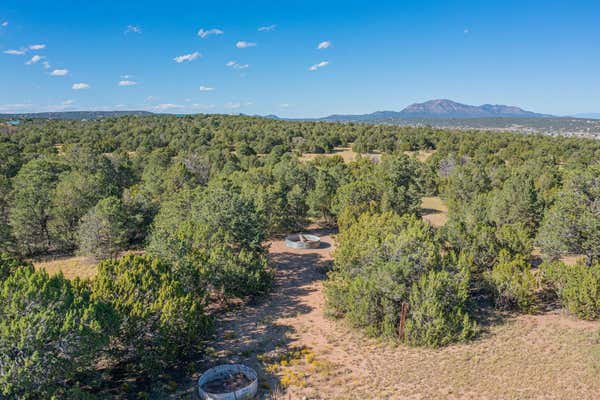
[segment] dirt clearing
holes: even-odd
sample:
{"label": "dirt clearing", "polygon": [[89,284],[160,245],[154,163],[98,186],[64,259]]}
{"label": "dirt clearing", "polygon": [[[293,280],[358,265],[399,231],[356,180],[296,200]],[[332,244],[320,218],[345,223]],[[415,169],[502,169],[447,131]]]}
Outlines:
{"label": "dirt clearing", "polygon": [[[322,237],[323,245],[320,249],[297,250],[286,248],[282,240],[272,241],[270,251],[271,259],[276,269],[275,286],[270,296],[255,305],[230,311],[216,326],[216,337],[205,359],[198,364],[199,372],[220,363],[241,362],[255,368],[259,375],[261,398],[269,398],[269,392],[277,390],[281,399],[515,399],[597,399],[600,392],[600,345],[595,337],[600,323],[579,321],[557,312],[531,316],[508,317],[487,327],[479,339],[467,344],[456,345],[437,350],[397,346],[366,337],[341,321],[330,320],[325,316],[322,283],[331,264],[334,241],[331,231],[311,230]],[[189,380],[187,393],[193,393],[194,380]]]}

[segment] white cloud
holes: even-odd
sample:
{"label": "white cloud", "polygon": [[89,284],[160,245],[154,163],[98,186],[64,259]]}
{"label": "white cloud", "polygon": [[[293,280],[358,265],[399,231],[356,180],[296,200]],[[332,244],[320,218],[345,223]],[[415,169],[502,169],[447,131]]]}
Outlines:
{"label": "white cloud", "polygon": [[317,64],[313,65],[309,67],[309,71],[315,71],[320,68],[327,66],[329,63],[329,61],[322,61]]}
{"label": "white cloud", "polygon": [[75,90],[82,90],[89,89],[90,87],[90,85],[86,83],[76,83],[72,85],[72,89]]}
{"label": "white cloud", "polygon": [[31,50],[40,50],[45,49],[46,45],[44,44],[33,44],[35,45],[30,45],[29,48]]}
{"label": "white cloud", "polygon": [[49,74],[52,76],[64,76],[68,75],[68,69],[55,69]]}
{"label": "white cloud", "polygon": [[137,82],[129,80],[122,80],[118,82],[118,86],[124,87],[133,86],[137,85]]}
{"label": "white cloud", "polygon": [[230,61],[226,63],[226,66],[230,67],[234,69],[245,69],[249,67],[249,64],[240,64],[235,61]]}
{"label": "white cloud", "polygon": [[200,85],[199,90],[204,92],[213,91],[214,89],[213,87],[201,86]]}
{"label": "white cloud", "polygon": [[133,78],[133,75],[121,75],[120,77],[123,79],[129,79]]}
{"label": "white cloud", "polygon": [[4,51],[5,54],[14,55],[24,55],[26,52],[26,50],[20,49],[22,50],[9,49]]}
{"label": "white cloud", "polygon": [[224,31],[220,29],[216,28],[205,30],[201,28],[201,29],[198,30],[197,35],[203,39],[211,35],[220,35],[224,34]]}
{"label": "white cloud", "polygon": [[2,22],[1,26],[3,27],[7,27],[9,24],[9,22],[7,21],[3,21],[5,22]]}
{"label": "white cloud", "polygon": [[255,47],[257,44],[253,42],[242,41],[238,41],[236,44],[236,47],[240,49],[252,47]]}
{"label": "white cloud", "polygon": [[190,62],[202,56],[201,55],[199,52],[195,52],[193,53],[187,54],[175,57],[174,60],[177,63],[181,63],[186,62],[184,61]]}
{"label": "white cloud", "polygon": [[291,105],[287,103],[283,103],[279,105],[281,108],[289,108],[290,106]]}
{"label": "white cloud", "polygon": [[30,65],[34,64],[38,62],[44,58],[45,58],[44,56],[36,55],[34,55],[30,60],[25,63],[26,65]]}
{"label": "white cloud", "polygon": [[73,100],[66,100],[62,102],[61,105],[66,106],[72,105],[72,104],[76,102]]}
{"label": "white cloud", "polygon": [[168,103],[164,103],[166,104],[160,104],[154,107],[153,108],[157,110],[163,110],[178,109],[183,107],[180,105]]}
{"label": "white cloud", "polygon": [[50,69],[51,67],[50,63],[47,61],[43,61],[43,65],[45,69]]}
{"label": "white cloud", "polygon": [[465,28],[463,32],[465,34],[469,34],[470,32],[471,31],[467,28]]}
{"label": "white cloud", "polygon": [[330,47],[331,45],[331,41],[326,40],[328,41],[323,41],[318,44],[317,49],[326,49]]}
{"label": "white cloud", "polygon": [[130,33],[142,34],[142,30],[140,27],[133,25],[128,25],[125,31],[125,34]]}
{"label": "white cloud", "polygon": [[272,24],[274,25],[262,26],[257,29],[259,30],[257,31],[265,32],[272,31],[276,29],[276,25]]}

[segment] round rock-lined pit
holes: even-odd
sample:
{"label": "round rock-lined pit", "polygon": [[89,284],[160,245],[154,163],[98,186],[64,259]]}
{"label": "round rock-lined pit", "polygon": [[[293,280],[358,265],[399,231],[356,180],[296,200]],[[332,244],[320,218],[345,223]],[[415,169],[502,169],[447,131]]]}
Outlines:
{"label": "round rock-lined pit", "polygon": [[212,400],[246,400],[253,399],[257,393],[258,385],[258,380],[256,372],[253,369],[241,364],[229,364],[217,366],[206,371],[198,380],[198,390],[201,399]]}
{"label": "round rock-lined pit", "polygon": [[285,241],[286,246],[290,248],[301,249],[316,249],[320,247],[320,237],[315,235],[309,234],[300,233],[286,236]]}

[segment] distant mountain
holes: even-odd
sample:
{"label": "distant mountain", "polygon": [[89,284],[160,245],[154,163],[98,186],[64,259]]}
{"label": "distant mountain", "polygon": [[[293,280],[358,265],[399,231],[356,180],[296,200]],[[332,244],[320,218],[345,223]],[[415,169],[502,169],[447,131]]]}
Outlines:
{"label": "distant mountain", "polygon": [[600,119],[600,113],[579,113],[574,115],[573,116],[573,117],[578,118],[598,119]]}
{"label": "distant mountain", "polygon": [[153,115],[153,113],[145,111],[67,111],[63,112],[50,112],[32,113],[10,114],[0,114],[0,119],[30,119],[28,118],[37,119],[90,119],[114,117],[127,116],[144,116]]}
{"label": "distant mountain", "polygon": [[486,104],[479,106],[466,105],[449,100],[441,99],[443,100],[432,100],[422,103],[412,104],[401,111],[402,116],[406,117],[449,118],[478,118],[501,117],[511,117],[509,118],[522,117],[532,118],[541,117],[551,117],[550,115],[540,114],[524,110],[518,107],[512,106]]}
{"label": "distant mountain", "polygon": [[480,118],[546,118],[553,117],[552,115],[542,114],[524,110],[518,107],[512,106],[486,104],[479,106],[468,105],[459,103],[445,99],[429,100],[423,103],[415,103],[398,112],[394,111],[380,111],[369,114],[357,115],[332,115],[321,119],[324,120],[333,121],[373,122],[400,119],[457,119]]}

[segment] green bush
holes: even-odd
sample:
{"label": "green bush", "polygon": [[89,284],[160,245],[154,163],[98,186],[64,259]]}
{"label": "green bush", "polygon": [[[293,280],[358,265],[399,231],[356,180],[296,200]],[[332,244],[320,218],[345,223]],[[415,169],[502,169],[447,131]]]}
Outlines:
{"label": "green bush", "polygon": [[569,171],[566,175],[565,182],[562,189],[556,196],[554,203],[545,214],[541,224],[537,238],[537,242],[545,255],[553,259],[558,259],[561,255],[574,254],[582,254],[586,256],[588,265],[600,261],[600,214],[597,209],[600,199],[600,165],[595,164],[586,168]]}
{"label": "green bush", "polygon": [[206,286],[203,290],[216,290],[226,297],[237,297],[256,296],[265,293],[270,286],[272,276],[267,264],[266,250],[263,246],[265,235],[264,221],[251,203],[235,192],[229,192],[221,189],[182,191],[174,196],[172,200],[164,203],[155,221],[150,242],[147,248],[149,254],[155,256],[177,268],[193,267],[200,273]]}
{"label": "green bush", "polygon": [[15,258],[5,253],[0,253],[0,282],[8,277],[20,267],[26,265]]}
{"label": "green bush", "polygon": [[461,268],[453,267],[447,271],[435,272],[444,268],[432,228],[425,222],[413,216],[399,216],[394,213],[379,214],[362,214],[354,224],[341,231],[335,256],[335,267],[324,286],[329,314],[338,317],[344,317],[351,325],[362,329],[369,335],[397,339],[402,302],[411,302],[411,311],[407,326],[407,341],[412,344],[437,347],[470,337],[476,330],[466,311],[469,280],[457,271]]}
{"label": "green bush", "polygon": [[90,292],[87,284],[77,280],[72,282],[60,275],[50,277],[45,271],[36,271],[31,267],[24,266],[17,269],[0,284],[0,397],[25,399],[46,398],[65,392],[79,374],[93,370],[100,350],[107,344],[111,329],[117,322],[110,306],[100,301],[91,299]]}
{"label": "green bush", "polygon": [[112,196],[101,200],[82,217],[78,232],[78,237],[79,253],[93,256],[99,260],[116,257],[120,251],[124,249],[127,243],[126,214],[120,199],[116,197]]}
{"label": "green bush", "polygon": [[543,264],[542,269],[545,282],[549,283],[555,291],[563,306],[571,313],[576,315],[580,318],[588,320],[600,319],[600,264],[595,264],[590,266],[580,263],[572,266],[568,266],[559,262]]}
{"label": "green bush", "polygon": [[526,262],[522,256],[518,256],[511,258],[507,252],[503,251],[500,254],[498,263],[487,273],[487,277],[493,289],[496,306],[505,309],[515,309],[527,312],[535,311],[536,306],[535,301],[535,291],[538,287],[536,279],[531,270],[530,264]]}
{"label": "green bush", "polygon": [[362,213],[394,212],[400,215],[417,213],[420,205],[421,189],[419,179],[421,168],[417,161],[403,154],[384,155],[380,163],[375,164],[368,158],[358,160],[352,164],[354,180],[338,187],[331,210],[338,216],[338,223],[341,228],[345,228],[355,221]]}
{"label": "green bush", "polygon": [[98,266],[98,274],[94,280],[93,293],[95,298],[111,304],[122,319],[118,336],[118,343],[113,350],[118,350],[115,354],[120,360],[131,360],[141,368],[151,374],[157,374],[164,368],[183,357],[199,343],[206,338],[211,331],[212,321],[205,313],[206,294],[201,284],[185,287],[184,282],[200,282],[199,278],[194,279],[189,277],[195,274],[195,270],[186,271],[185,278],[182,270],[173,269],[170,265],[148,256],[128,255],[118,260],[106,260]]}
{"label": "green bush", "polygon": [[[397,339],[397,328],[400,315],[401,300],[407,296],[407,292],[404,286],[396,285],[392,282],[380,282],[376,276],[358,276],[353,279],[348,279],[339,274],[332,274],[326,285],[326,293],[328,312],[335,317],[343,317],[354,327],[363,329],[368,336],[381,336],[393,339]],[[396,293],[390,293],[387,289],[395,289]]]}
{"label": "green bush", "polygon": [[413,286],[410,293],[409,314],[406,325],[406,339],[409,344],[433,347],[440,347],[454,342],[467,340],[473,337],[477,331],[477,326],[470,318],[466,308],[466,303],[468,299],[468,279],[461,274],[452,274],[447,271],[431,271],[421,277]]}

